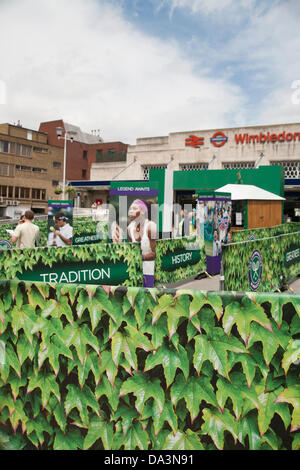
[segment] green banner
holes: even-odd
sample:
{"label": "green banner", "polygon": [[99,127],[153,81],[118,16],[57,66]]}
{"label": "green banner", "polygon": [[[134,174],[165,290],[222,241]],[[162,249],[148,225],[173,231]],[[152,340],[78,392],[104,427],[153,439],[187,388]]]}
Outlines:
{"label": "green banner", "polygon": [[284,261],[286,266],[290,266],[299,262],[300,262],[300,247],[295,245],[293,246],[291,246],[287,252],[286,250]]}
{"label": "green banner", "polygon": [[167,271],[173,271],[181,267],[184,267],[189,265],[193,265],[199,262],[201,258],[200,253],[200,249],[196,250],[179,250],[172,252],[170,252],[163,256],[161,262],[161,266],[162,270]]}
{"label": "green banner", "polygon": [[82,265],[75,263],[66,263],[62,264],[58,263],[53,264],[51,268],[42,264],[36,265],[34,271],[30,270],[26,270],[17,274],[17,279],[25,281],[35,281],[55,283],[72,283],[93,284],[116,285],[120,284],[129,278],[128,271],[128,266],[124,263],[112,264],[114,263],[95,264],[95,262],[86,262]]}
{"label": "green banner", "polygon": [[103,233],[84,233],[78,236],[73,236],[73,244],[76,245],[83,245],[88,244],[97,243],[103,240]]}

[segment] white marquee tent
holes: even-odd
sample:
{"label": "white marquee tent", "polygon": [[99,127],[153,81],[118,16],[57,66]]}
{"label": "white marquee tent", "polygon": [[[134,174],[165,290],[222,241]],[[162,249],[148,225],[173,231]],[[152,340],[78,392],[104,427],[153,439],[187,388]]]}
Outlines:
{"label": "white marquee tent", "polygon": [[275,194],[265,190],[253,185],[235,184],[228,184],[218,189],[214,192],[231,193],[231,200],[271,200],[269,201],[276,200],[285,200],[285,199]]}

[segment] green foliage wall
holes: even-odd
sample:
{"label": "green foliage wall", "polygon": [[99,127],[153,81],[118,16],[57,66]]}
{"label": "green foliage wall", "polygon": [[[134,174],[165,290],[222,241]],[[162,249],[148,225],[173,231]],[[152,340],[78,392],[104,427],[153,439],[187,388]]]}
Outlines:
{"label": "green foliage wall", "polygon": [[300,231],[292,233],[258,240],[254,240],[226,245],[222,248],[222,260],[224,272],[224,289],[238,291],[251,291],[249,279],[249,265],[251,257],[254,251],[259,250],[262,260],[261,281],[257,290],[264,292],[271,292],[277,290],[300,274],[300,259],[293,264],[287,265],[285,261],[285,254],[290,250],[296,247],[300,247]]}
{"label": "green foliage wall", "polygon": [[[121,284],[131,286],[143,286],[142,261],[142,257],[140,245],[136,243],[106,244],[97,244],[77,246],[58,247],[39,247],[31,249],[16,249],[0,251],[0,280],[11,279],[22,279],[26,271],[32,280],[45,280],[50,278],[40,278],[41,269],[51,271],[56,271],[58,265],[67,271],[68,264],[73,263],[80,269],[84,270],[91,262],[96,267],[104,266],[108,263],[117,267],[122,263],[126,266],[128,279],[121,281],[116,278],[114,284]],[[96,284],[108,283],[101,279]]]}
{"label": "green foliage wall", "polygon": [[[157,240],[156,245],[155,270],[155,285],[157,286],[166,283],[174,283],[197,275],[206,271],[206,258],[203,239],[202,241],[200,237],[194,236],[188,237]],[[191,249],[195,249],[199,254],[199,261],[195,264],[187,264],[189,265],[179,267],[171,271],[164,270],[162,264],[164,256],[168,254],[176,254],[176,252],[181,252],[188,251]]]}
{"label": "green foliage wall", "polygon": [[297,232],[300,228],[300,222],[293,222],[291,223],[287,223],[272,227],[264,228],[251,229],[235,231],[232,232],[232,242],[238,242],[245,241],[249,240],[249,237],[253,236],[257,239],[267,238],[279,235],[288,233]]}
{"label": "green foliage wall", "polygon": [[132,450],[137,449],[166,450],[263,449],[300,449],[299,389],[300,325],[300,295],[205,292],[198,291],[69,285],[53,285],[42,283],[2,282],[0,288],[0,443],[2,449],[28,449],[35,448],[48,450],[95,449]]}

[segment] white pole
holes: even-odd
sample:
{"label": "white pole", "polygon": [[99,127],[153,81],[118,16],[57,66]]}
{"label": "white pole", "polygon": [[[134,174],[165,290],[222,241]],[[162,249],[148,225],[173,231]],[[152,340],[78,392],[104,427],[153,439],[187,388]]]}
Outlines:
{"label": "white pole", "polygon": [[65,194],[66,176],[66,155],[67,137],[67,133],[65,130],[64,143],[64,153],[63,170],[63,187],[62,200],[65,200]]}

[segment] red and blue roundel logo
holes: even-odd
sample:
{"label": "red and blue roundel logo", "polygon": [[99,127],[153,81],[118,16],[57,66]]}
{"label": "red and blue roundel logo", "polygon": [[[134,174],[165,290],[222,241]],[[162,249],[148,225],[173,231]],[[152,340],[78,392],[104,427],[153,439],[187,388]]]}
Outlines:
{"label": "red and blue roundel logo", "polygon": [[213,145],[217,147],[221,147],[222,146],[228,141],[228,137],[222,132],[221,131],[217,131],[212,137],[210,140]]}

